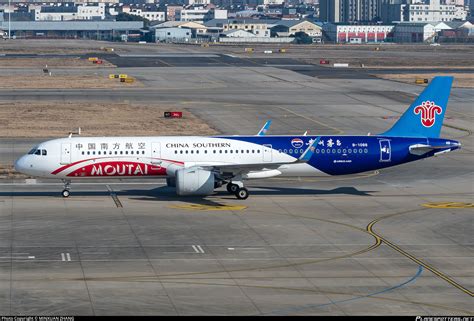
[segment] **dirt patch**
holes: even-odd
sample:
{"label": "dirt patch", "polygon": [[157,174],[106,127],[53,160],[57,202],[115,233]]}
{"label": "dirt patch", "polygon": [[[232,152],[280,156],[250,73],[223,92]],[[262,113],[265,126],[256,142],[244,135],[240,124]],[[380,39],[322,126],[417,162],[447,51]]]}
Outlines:
{"label": "dirt patch", "polygon": [[15,171],[13,165],[8,165],[0,164],[0,179],[25,179],[30,177],[27,175],[22,174]]}
{"label": "dirt patch", "polygon": [[71,131],[81,127],[83,136],[143,136],[178,135],[214,135],[218,132],[185,109],[182,119],[167,119],[163,117],[164,112],[179,109],[173,106],[153,104],[145,104],[135,105],[124,103],[97,103],[89,102],[85,103],[49,102],[0,102],[0,137],[24,137],[31,138],[64,137]]}
{"label": "dirt patch", "polygon": [[55,75],[53,70],[51,77],[47,74],[41,75],[10,75],[3,77],[0,83],[0,88],[17,89],[97,89],[120,88],[139,87],[143,87],[142,83],[135,79],[132,83],[124,83],[117,79],[109,79],[108,76],[90,75]]}
{"label": "dirt patch", "polygon": [[400,81],[401,82],[414,84],[416,79],[427,79],[431,80],[434,76],[454,76],[453,87],[462,88],[474,88],[474,73],[451,73],[447,74],[433,73],[418,73],[414,74],[376,74],[375,76],[379,78],[390,80]]}
{"label": "dirt patch", "polygon": [[102,60],[103,64],[97,64],[87,60],[88,59],[82,59],[78,57],[75,58],[72,57],[68,58],[0,58],[0,68],[37,68],[41,69],[45,67],[47,64],[48,68],[110,68],[116,66],[107,61]]}

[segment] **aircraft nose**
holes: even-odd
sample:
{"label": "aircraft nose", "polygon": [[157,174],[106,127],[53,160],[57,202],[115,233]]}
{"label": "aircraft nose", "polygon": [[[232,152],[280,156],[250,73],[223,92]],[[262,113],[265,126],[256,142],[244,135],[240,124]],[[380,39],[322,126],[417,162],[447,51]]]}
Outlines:
{"label": "aircraft nose", "polygon": [[14,167],[15,171],[22,173],[25,171],[26,167],[26,156],[22,156],[15,162]]}

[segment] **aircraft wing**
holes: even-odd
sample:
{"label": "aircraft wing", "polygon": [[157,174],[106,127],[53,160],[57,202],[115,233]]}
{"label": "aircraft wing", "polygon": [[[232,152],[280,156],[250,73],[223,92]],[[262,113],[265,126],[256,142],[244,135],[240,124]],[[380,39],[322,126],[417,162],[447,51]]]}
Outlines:
{"label": "aircraft wing", "polygon": [[294,164],[303,163],[307,163],[311,158],[314,154],[315,149],[321,137],[317,137],[308,147],[299,158],[291,162],[264,162],[241,164],[237,164],[233,163],[229,164],[224,163],[204,164],[194,165],[197,167],[222,173],[246,173],[252,171],[256,171],[269,170],[276,169],[282,165]]}
{"label": "aircraft wing", "polygon": [[272,122],[271,120],[268,120],[260,130],[257,134],[256,136],[265,136],[270,127],[270,126]]}
{"label": "aircraft wing", "polygon": [[434,144],[415,144],[408,147],[411,154],[418,155],[423,155],[434,150],[442,150],[444,149],[457,147],[460,145],[448,144],[438,144],[440,145]]}

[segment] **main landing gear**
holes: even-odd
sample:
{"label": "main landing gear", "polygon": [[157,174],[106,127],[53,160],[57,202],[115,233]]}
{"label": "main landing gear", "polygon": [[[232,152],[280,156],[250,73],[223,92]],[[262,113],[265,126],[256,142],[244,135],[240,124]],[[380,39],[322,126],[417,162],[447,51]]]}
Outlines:
{"label": "main landing gear", "polygon": [[64,189],[61,194],[62,194],[63,197],[66,198],[70,196],[70,189],[71,181],[69,180],[63,180],[64,185]]}
{"label": "main landing gear", "polygon": [[231,182],[229,182],[226,187],[228,192],[231,194],[233,194],[239,199],[244,200],[248,198],[249,197],[249,193],[248,189],[245,188],[241,182],[238,182],[243,186],[239,186],[239,184],[235,184]]}

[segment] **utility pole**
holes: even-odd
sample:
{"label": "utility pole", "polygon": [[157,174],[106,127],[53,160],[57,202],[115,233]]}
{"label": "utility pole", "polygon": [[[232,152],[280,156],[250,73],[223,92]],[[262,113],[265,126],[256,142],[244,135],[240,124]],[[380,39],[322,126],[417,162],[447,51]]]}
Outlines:
{"label": "utility pole", "polygon": [[9,6],[8,21],[9,19],[8,24],[8,39],[11,39],[11,7],[10,9],[11,5],[11,0],[9,0]]}

